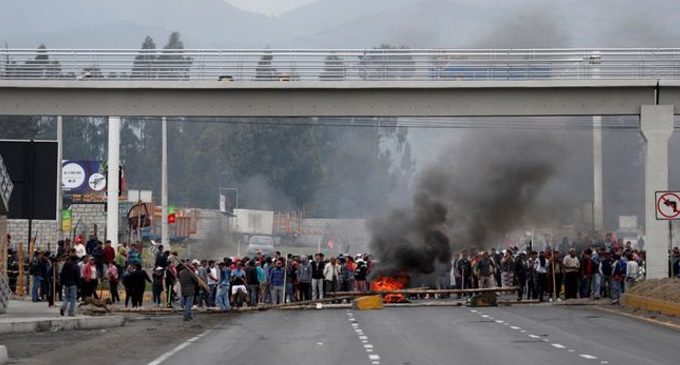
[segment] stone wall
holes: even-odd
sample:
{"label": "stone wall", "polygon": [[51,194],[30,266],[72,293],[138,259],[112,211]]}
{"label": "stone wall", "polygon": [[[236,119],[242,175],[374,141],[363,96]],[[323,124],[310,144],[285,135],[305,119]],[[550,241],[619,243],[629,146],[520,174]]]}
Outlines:
{"label": "stone wall", "polygon": [[[56,221],[50,220],[33,220],[32,225],[32,234],[34,237],[37,233],[37,248],[46,249],[48,243],[51,243],[51,247],[56,247],[56,243],[58,240],[58,233],[56,230]],[[20,242],[24,243],[24,249],[26,249],[28,242],[28,220],[17,220],[13,219],[8,221],[8,230],[11,235],[14,246]]]}
{"label": "stone wall", "polygon": [[[106,213],[104,204],[72,204],[72,229],[76,228],[77,223],[77,233],[85,232],[86,237],[93,233],[96,224],[99,238],[103,240],[105,238],[106,226]],[[33,235],[38,234],[37,245],[39,249],[46,249],[49,242],[52,247],[56,247],[56,242],[64,237],[70,237],[71,233],[65,231],[62,238],[57,229],[57,222],[49,220],[33,220],[32,226]],[[24,246],[28,240],[28,220],[8,220],[8,233],[11,234],[13,243],[24,242]]]}
{"label": "stone wall", "polygon": [[77,233],[85,232],[85,235],[88,236],[94,232],[95,225],[96,225],[98,238],[103,241],[106,236],[106,204],[74,204],[71,206],[72,212],[72,229],[76,228],[76,224],[78,224]]}

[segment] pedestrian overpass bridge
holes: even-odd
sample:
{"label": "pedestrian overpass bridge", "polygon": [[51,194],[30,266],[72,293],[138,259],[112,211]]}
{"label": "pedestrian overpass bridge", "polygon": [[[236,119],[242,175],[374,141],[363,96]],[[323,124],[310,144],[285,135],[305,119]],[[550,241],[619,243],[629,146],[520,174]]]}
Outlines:
{"label": "pedestrian overpass bridge", "polygon": [[[199,117],[464,117],[602,116],[615,115],[639,116],[641,133],[646,143],[645,199],[648,258],[648,277],[665,277],[667,273],[667,225],[655,219],[655,191],[668,190],[668,141],[674,129],[674,116],[680,109],[680,69],[680,49],[590,49],[440,50],[395,49],[334,50],[128,50],[0,49],[0,115],[105,116],[109,116],[110,174],[117,177],[119,123],[122,116]],[[116,211],[117,199],[109,200],[109,211]],[[601,159],[601,144],[595,148],[595,159]],[[594,175],[601,182],[601,170]],[[117,227],[117,222],[110,222],[109,227]]]}

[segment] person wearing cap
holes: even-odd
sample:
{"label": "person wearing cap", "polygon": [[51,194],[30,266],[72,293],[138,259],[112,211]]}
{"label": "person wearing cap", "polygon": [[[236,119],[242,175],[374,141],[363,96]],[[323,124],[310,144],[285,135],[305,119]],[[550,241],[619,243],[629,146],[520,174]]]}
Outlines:
{"label": "person wearing cap", "polygon": [[161,298],[162,293],[163,289],[164,271],[163,267],[158,266],[154,270],[152,274],[152,296],[153,302],[156,307],[160,307],[162,305]]}

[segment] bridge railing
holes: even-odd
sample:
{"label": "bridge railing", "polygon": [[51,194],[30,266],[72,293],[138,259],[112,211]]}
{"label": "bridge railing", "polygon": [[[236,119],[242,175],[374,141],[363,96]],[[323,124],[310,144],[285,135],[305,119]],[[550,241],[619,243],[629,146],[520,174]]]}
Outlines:
{"label": "bridge railing", "polygon": [[249,81],[435,81],[468,80],[472,81],[533,80],[583,80],[594,79],[619,80],[680,79],[680,49],[525,49],[521,50],[385,49],[346,50],[285,50],[281,49],[249,50],[197,50],[67,49],[0,49],[0,79],[21,80],[67,80],[148,81],[152,80],[195,81],[211,80],[228,82]]}

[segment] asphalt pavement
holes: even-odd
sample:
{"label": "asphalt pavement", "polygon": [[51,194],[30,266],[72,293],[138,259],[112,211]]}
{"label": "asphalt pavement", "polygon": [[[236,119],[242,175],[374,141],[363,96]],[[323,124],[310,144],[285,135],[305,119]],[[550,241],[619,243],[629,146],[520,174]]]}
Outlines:
{"label": "asphalt pavement", "polygon": [[[259,365],[346,364],[393,365],[450,364],[461,365],[524,364],[576,365],[580,364],[665,365],[676,363],[680,330],[612,313],[584,307],[519,305],[493,308],[439,307],[388,308],[380,310],[364,311],[345,309],[269,311],[222,315],[197,315],[195,322],[184,324],[179,316],[139,319],[123,327],[104,331],[75,331],[70,334],[37,334],[13,338],[0,336],[0,344],[6,344],[13,362],[20,364],[48,364],[64,362],[73,365],[109,364],[128,365],[191,365],[236,364]],[[36,346],[49,350],[43,353],[35,353]]]}
{"label": "asphalt pavement", "polygon": [[677,361],[676,348],[680,340],[680,332],[677,330],[610,313],[583,308],[550,306],[517,306],[479,309],[461,307],[439,308],[389,308],[371,311],[343,310],[274,311],[248,314],[237,317],[231,322],[209,330],[171,350],[151,365],[218,364],[271,364],[282,365],[305,364],[398,364],[402,365],[417,364],[542,364],[563,365],[586,364],[671,364]]}

